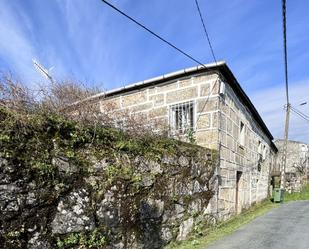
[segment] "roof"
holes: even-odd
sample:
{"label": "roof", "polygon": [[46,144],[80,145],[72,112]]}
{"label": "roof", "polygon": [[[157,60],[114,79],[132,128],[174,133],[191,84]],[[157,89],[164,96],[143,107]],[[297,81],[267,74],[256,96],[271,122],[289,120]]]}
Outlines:
{"label": "roof", "polygon": [[219,66],[227,64],[223,61],[220,61],[216,63],[211,63],[193,67],[188,68],[173,72],[152,78],[127,85],[126,86],[110,90],[94,95],[85,99],[81,101],[76,102],[71,105],[74,105],[83,102],[92,100],[103,97],[108,97],[116,95],[135,90],[140,89],[159,84],[164,82],[182,77],[189,75],[193,75],[193,74],[216,70]]}
{"label": "roof", "polygon": [[[242,88],[225,61],[218,61],[220,62],[201,65],[184,69],[174,72],[166,74],[153,78],[135,83],[119,88],[111,90],[101,93],[94,95],[83,100],[72,104],[73,105],[79,104],[90,101],[94,101],[103,97],[109,97],[118,95],[152,86],[173,80],[181,77],[190,76],[206,72],[210,72],[217,71],[221,73],[225,78],[229,84],[242,101],[248,108],[256,121],[260,126],[267,136],[271,141],[273,140],[273,136],[269,130],[251,101]],[[277,151],[277,148],[272,141],[271,145],[274,150]]]}

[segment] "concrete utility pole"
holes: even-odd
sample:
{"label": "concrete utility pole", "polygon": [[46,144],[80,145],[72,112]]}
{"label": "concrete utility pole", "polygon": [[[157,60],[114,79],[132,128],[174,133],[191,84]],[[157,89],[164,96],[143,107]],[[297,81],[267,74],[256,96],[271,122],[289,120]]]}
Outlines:
{"label": "concrete utility pole", "polygon": [[282,160],[281,177],[280,188],[283,192],[285,189],[285,175],[287,156],[288,137],[289,125],[290,113],[291,105],[289,100],[288,81],[288,67],[287,52],[287,48],[286,27],[286,0],[282,0],[282,9],[283,29],[283,37],[284,57],[284,64],[285,76],[286,96],[286,104],[287,102],[286,109],[285,132],[284,135],[284,144]]}
{"label": "concrete utility pole", "polygon": [[291,106],[289,102],[286,108],[286,115],[285,126],[284,139],[284,143],[282,159],[281,175],[280,188],[282,190],[286,189],[285,188],[285,176],[286,166],[287,156],[288,138],[289,125],[290,113],[290,108]]}

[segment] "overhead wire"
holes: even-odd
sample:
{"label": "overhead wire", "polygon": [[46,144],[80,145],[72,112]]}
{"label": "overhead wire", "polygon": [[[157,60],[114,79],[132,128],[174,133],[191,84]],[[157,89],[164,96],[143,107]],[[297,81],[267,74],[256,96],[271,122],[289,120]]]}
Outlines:
{"label": "overhead wire", "polygon": [[203,63],[196,59],[192,56],[186,52],[179,48],[175,45],[168,41],[164,38],[158,34],[151,30],[147,27],[138,21],[121,10],[114,5],[105,0],[102,0],[103,4],[104,3],[116,11],[130,20],[140,27],[147,31],[147,32],[151,34],[174,49],[176,50],[191,60],[203,67],[207,69],[207,68]]}
{"label": "overhead wire", "polygon": [[[114,5],[109,2],[105,0],[102,0],[103,4],[104,3],[125,17],[143,29],[171,47],[188,58],[201,66],[206,69],[209,70],[203,63],[196,59],[192,56],[167,40],[158,34],[151,30],[143,24],[138,21],[121,10]],[[202,21],[203,25],[211,51],[216,64],[217,66],[217,62],[210,40],[204,21]],[[214,90],[218,80],[220,77],[218,76],[207,98],[203,108],[205,107],[213,91]],[[203,20],[198,3],[196,2],[197,5],[199,10],[200,16]],[[200,116],[199,116],[196,121],[196,126],[198,121]]]}
{"label": "overhead wire", "polygon": [[207,31],[207,29],[200,9],[198,0],[195,0],[196,5],[200,18],[203,28],[206,38],[208,42],[208,44],[212,54],[212,56],[215,62],[217,63],[217,59],[216,59],[214,51],[210,40],[209,35]]}
{"label": "overhead wire", "polygon": [[304,116],[309,119],[309,116],[297,109],[293,106],[290,107]]}
{"label": "overhead wire", "polygon": [[[209,46],[212,56],[217,66],[217,60],[213,49],[209,35],[204,21],[203,15],[202,15],[198,0],[195,0],[196,7],[199,14],[199,15],[202,25],[204,32],[205,35]],[[204,109],[208,102],[211,95],[217,84],[220,77],[217,77],[217,78],[213,85],[212,89],[211,89],[207,98],[204,105],[203,106],[202,110]],[[197,118],[196,123],[196,127],[197,125],[197,124],[201,115],[200,114]]]}
{"label": "overhead wire", "polygon": [[291,106],[290,109],[291,107],[292,112],[293,112],[304,119],[305,120],[309,122],[309,116],[308,116],[295,108]]}

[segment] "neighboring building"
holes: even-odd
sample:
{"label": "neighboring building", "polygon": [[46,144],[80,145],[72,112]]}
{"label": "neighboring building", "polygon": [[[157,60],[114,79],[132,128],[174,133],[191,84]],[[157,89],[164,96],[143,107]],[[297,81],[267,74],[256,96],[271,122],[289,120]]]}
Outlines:
{"label": "neighboring building", "polygon": [[[184,138],[192,135],[192,131],[198,145],[218,150],[220,155],[220,164],[217,170],[219,182],[216,196],[209,205],[209,212],[215,214],[221,219],[229,217],[254,203],[259,202],[268,197],[269,191],[270,173],[274,166],[277,149],[272,141],[273,137],[250,100],[241,87],[225,62],[219,62],[215,64],[206,64],[206,68],[201,66],[185,69],[93,96],[89,100],[100,103],[102,112],[106,111],[105,106],[113,106],[113,114],[118,123],[122,125],[127,121],[120,118],[120,113],[125,112],[143,117],[143,121],[148,124],[160,123],[162,127],[168,127],[169,134]],[[156,126],[154,129],[161,129]]]}
{"label": "neighboring building", "polygon": [[[304,143],[290,140],[287,145],[287,149],[286,174],[286,191],[290,192],[299,192],[304,184],[308,182],[309,164],[309,145]],[[277,162],[276,167],[273,172],[273,176],[277,176],[281,174],[280,173],[282,162],[283,149],[284,145],[284,140],[276,140],[275,143],[279,151],[277,155]]]}

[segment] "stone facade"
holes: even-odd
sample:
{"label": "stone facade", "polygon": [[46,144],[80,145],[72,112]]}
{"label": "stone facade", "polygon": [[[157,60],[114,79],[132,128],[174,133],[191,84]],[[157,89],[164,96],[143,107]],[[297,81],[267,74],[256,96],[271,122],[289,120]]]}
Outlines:
{"label": "stone facade", "polygon": [[251,100],[245,102],[243,98],[248,98],[243,91],[236,93],[230,82],[218,68],[205,72],[198,71],[189,75],[184,74],[169,80],[167,76],[165,80],[132,91],[128,89],[124,92],[109,94],[106,98],[99,100],[102,112],[107,103],[114,103],[114,114],[123,111],[138,115],[143,115],[143,119],[149,124],[159,120],[164,123],[164,127],[173,135],[173,117],[171,112],[176,104],[191,103],[193,107],[193,130],[196,143],[207,148],[218,149],[220,153],[220,164],[217,169],[217,175],[222,181],[209,205],[209,212],[217,215],[218,219],[224,219],[249,207],[253,204],[261,201],[269,196],[270,173],[275,164],[276,148],[272,142],[272,137],[258,114],[253,112]]}
{"label": "stone facade", "polygon": [[[293,141],[288,141],[287,151],[286,174],[286,190],[289,192],[299,192],[304,184],[308,182],[309,164],[309,145],[301,142]],[[279,152],[277,155],[277,162],[276,167],[273,171],[273,176],[278,176],[280,173],[282,162],[283,148],[284,144],[284,140],[276,140],[275,143],[278,148]]]}
{"label": "stone facade", "polygon": [[204,74],[196,75],[192,77],[184,77],[162,83],[164,84],[157,85],[133,92],[105,98],[100,100],[101,111],[105,112],[106,108],[111,109],[116,121],[121,119],[123,113],[130,113],[130,115],[139,115],[144,118],[143,122],[150,124],[159,122],[161,126],[169,127],[170,119],[170,106],[192,101],[194,108],[194,119],[196,120],[194,128],[199,145],[213,149],[218,149],[218,115],[219,111],[218,107],[219,99],[218,91],[219,87],[219,76],[218,72],[213,72]]}
{"label": "stone facade", "polygon": [[219,130],[220,162],[220,172],[221,182],[218,193],[218,209],[219,215],[225,218],[235,213],[239,213],[242,209],[246,209],[255,203],[260,202],[268,197],[269,192],[270,170],[274,167],[276,151],[272,146],[272,142],[261,128],[252,114],[236,94],[225,79],[221,78],[225,83],[225,92],[219,98]]}

